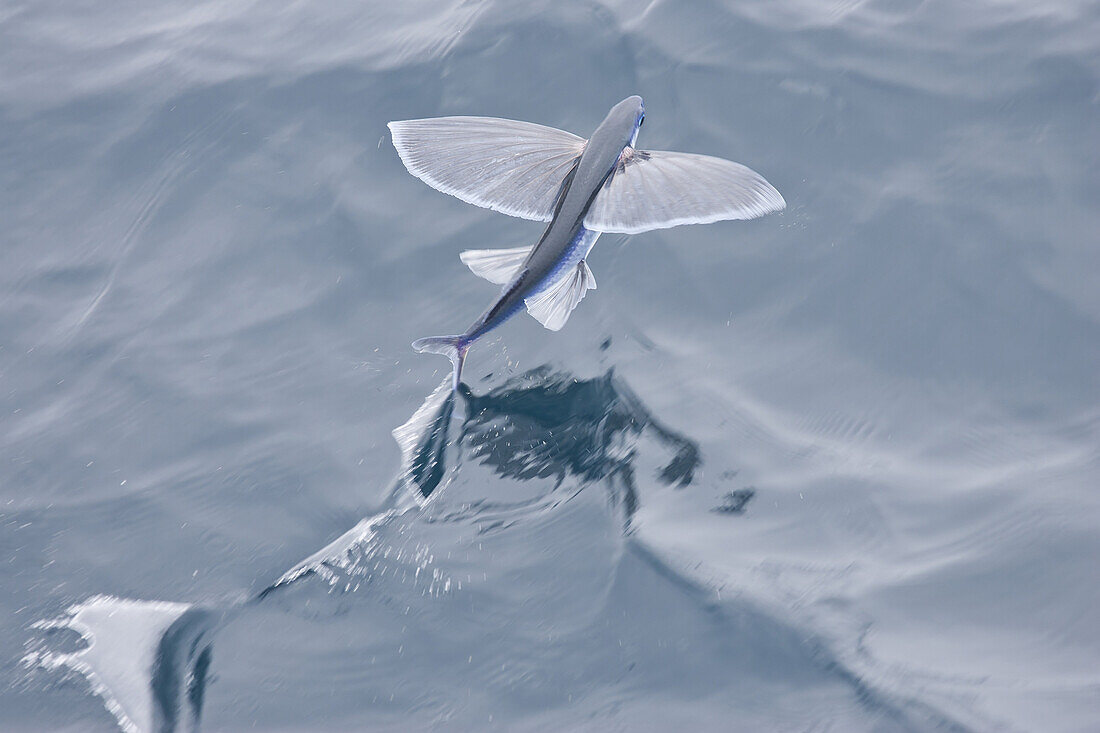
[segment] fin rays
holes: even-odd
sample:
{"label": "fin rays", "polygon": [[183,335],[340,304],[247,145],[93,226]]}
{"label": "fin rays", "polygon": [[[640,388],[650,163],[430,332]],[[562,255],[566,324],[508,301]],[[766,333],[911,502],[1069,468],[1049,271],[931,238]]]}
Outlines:
{"label": "fin rays", "polygon": [[722,220],[755,218],[785,208],[784,198],[762,176],[743,165],[711,156],[661,151],[637,151],[628,147],[623,152],[618,165],[594,200],[584,220],[584,227],[597,231],[631,234],[685,224],[708,223]]}
{"label": "fin rays", "polygon": [[532,123],[485,117],[442,117],[389,122],[394,147],[408,171],[432,187],[468,203],[529,220],[550,221],[562,183],[584,149],[585,140],[568,132]]}
{"label": "fin rays", "polygon": [[460,255],[460,259],[476,275],[492,283],[503,285],[509,282],[522,266],[533,248],[531,245],[517,248],[504,249],[465,250]]}
{"label": "fin rays", "polygon": [[540,292],[525,299],[528,312],[546,328],[553,331],[558,331],[565,325],[572,311],[579,303],[589,289],[596,289],[595,279],[585,260],[581,260],[573,269]]}

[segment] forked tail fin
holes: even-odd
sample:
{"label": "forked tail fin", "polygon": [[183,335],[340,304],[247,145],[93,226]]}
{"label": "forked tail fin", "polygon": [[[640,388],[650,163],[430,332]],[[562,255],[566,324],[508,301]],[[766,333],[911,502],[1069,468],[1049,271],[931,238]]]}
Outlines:
{"label": "forked tail fin", "polygon": [[413,342],[412,346],[417,352],[424,353],[424,352],[441,354],[449,358],[453,366],[453,389],[457,390],[460,380],[462,368],[469,344],[465,336],[461,335],[429,337],[419,339]]}

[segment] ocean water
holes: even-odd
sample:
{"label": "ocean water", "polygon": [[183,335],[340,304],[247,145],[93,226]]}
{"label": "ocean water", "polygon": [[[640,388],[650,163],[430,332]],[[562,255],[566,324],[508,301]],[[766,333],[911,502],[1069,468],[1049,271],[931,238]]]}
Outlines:
{"label": "ocean water", "polygon": [[[1100,10],[1096,2],[853,0],[221,3],[38,2],[0,4],[0,731],[340,730],[1087,731],[1100,729]],[[522,313],[471,351],[461,393],[449,393],[447,360],[410,350],[413,338],[463,329],[497,293],[458,261],[462,249],[532,244],[542,226],[474,207],[436,192],[407,174],[388,140],[387,120],[454,114],[510,117],[589,134],[615,102],[635,92],[647,100],[639,146],[718,155],[758,169],[789,202],[779,216],[602,238],[588,260],[599,284],[557,334]]]}

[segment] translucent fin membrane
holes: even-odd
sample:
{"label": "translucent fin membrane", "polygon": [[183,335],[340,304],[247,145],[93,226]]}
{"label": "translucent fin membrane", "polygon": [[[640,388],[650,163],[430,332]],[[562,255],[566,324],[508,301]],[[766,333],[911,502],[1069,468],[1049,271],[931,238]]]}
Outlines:
{"label": "translucent fin membrane", "polygon": [[595,199],[584,221],[585,228],[599,231],[631,234],[685,224],[709,223],[722,220],[755,218],[785,208],[784,198],[762,176],[741,164],[709,156],[663,151],[636,151],[628,147],[624,151],[619,164]]}
{"label": "translucent fin membrane", "polygon": [[532,245],[518,248],[506,249],[467,250],[460,253],[460,258],[474,274],[493,283],[503,285],[511,281],[532,250]]}
{"label": "translucent fin membrane", "polygon": [[583,150],[586,141],[571,133],[531,123],[484,117],[442,117],[426,119],[389,122],[393,144],[410,173],[434,188],[469,203],[521,218],[550,222],[561,185]]}
{"label": "translucent fin membrane", "polygon": [[560,330],[566,323],[572,311],[579,303],[589,289],[596,289],[595,279],[586,262],[582,260],[571,271],[541,292],[525,299],[528,312],[548,329],[554,331]]}

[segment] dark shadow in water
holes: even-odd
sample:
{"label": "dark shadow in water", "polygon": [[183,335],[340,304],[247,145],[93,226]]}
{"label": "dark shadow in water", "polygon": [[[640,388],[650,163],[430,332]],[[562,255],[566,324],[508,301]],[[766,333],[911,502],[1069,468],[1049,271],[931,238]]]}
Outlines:
{"label": "dark shadow in water", "polygon": [[743,514],[749,502],[755,497],[756,491],[755,487],[750,487],[752,486],[728,492],[723,496],[723,503],[711,509],[714,513],[739,515]]}
{"label": "dark shadow in water", "polygon": [[647,432],[674,454],[657,476],[665,485],[688,486],[701,459],[696,443],[658,423],[628,386],[610,370],[600,377],[582,380],[544,366],[525,373],[481,396],[473,394],[465,384],[460,387],[466,413],[458,444],[502,477],[519,480],[554,478],[559,484],[571,477],[583,484],[609,480],[624,508],[627,528],[639,503],[634,470],[641,436]]}
{"label": "dark shadow in water", "polygon": [[[585,380],[544,367],[527,372],[480,396],[463,385],[456,397],[447,378],[393,435],[401,450],[401,464],[388,497],[378,510],[287,572],[261,592],[239,602],[207,607],[97,596],[70,609],[68,618],[45,623],[44,628],[75,630],[89,643],[85,650],[53,657],[53,667],[67,666],[98,682],[96,690],[125,728],[168,732],[199,729],[216,632],[273,594],[308,577],[319,577],[335,587],[358,586],[374,552],[389,552],[382,527],[400,528],[412,514],[428,521],[444,521],[455,516],[480,517],[482,512],[502,505],[475,500],[472,513],[435,517],[422,511],[466,462],[475,461],[502,478],[521,481],[551,480],[553,493],[565,482],[584,488],[598,482],[609,487],[622,508],[627,533],[639,500],[635,481],[642,465],[664,464],[655,470],[658,480],[669,486],[686,487],[700,463],[698,445],[660,424],[630,389],[611,372]],[[681,591],[664,599],[694,598],[696,619],[723,624],[721,641],[732,658],[758,660],[766,675],[777,666],[803,680],[838,679],[850,687],[860,705],[889,727],[961,730],[952,720],[917,702],[897,701],[876,691],[815,642],[807,643],[806,634],[743,601],[719,612],[710,591],[675,570],[640,541],[627,540],[625,557],[642,561],[620,566],[616,582],[632,582],[629,567],[655,573]],[[729,493],[719,512],[740,514],[755,492],[750,488]],[[508,504],[525,512],[537,502],[540,511],[553,508],[540,500]],[[452,445],[460,455],[449,470],[445,453]],[[674,615],[685,607],[678,602],[657,608]],[[477,478],[468,484],[476,492],[493,490]],[[457,400],[462,399],[465,416],[456,424],[454,413]],[[458,425],[458,436],[451,438],[452,425]],[[664,460],[652,460],[656,449]],[[911,713],[922,723],[912,725]],[[637,586],[648,593],[653,586]]]}
{"label": "dark shadow in water", "polygon": [[212,661],[212,637],[223,617],[222,613],[199,608],[192,608],[180,616],[162,635],[158,644],[151,673],[150,684],[153,701],[153,729],[159,733],[167,733],[180,729],[181,717],[186,716],[189,730],[198,730],[209,667]]}
{"label": "dark shadow in water", "polygon": [[[500,476],[520,481],[553,478],[558,486],[569,478],[583,485],[606,481],[624,510],[627,532],[638,505],[635,462],[642,448],[641,436],[648,435],[673,456],[658,472],[658,479],[666,485],[687,486],[700,462],[699,449],[694,442],[658,423],[636,396],[612,371],[594,379],[581,379],[540,366],[480,396],[463,384],[459,391],[465,410],[455,448],[472,456]],[[278,580],[248,600],[218,608],[179,605],[178,616],[165,620],[165,604],[97,597],[70,610],[70,617],[50,627],[76,629],[94,646],[99,618],[115,616],[115,604],[126,604],[136,626],[162,625],[153,650],[100,648],[94,657],[83,652],[67,656],[75,669],[96,672],[100,679],[123,678],[146,653],[152,656],[151,668],[136,673],[149,675],[148,704],[121,698],[135,693],[118,690],[105,691],[121,711],[150,710],[151,720],[130,722],[140,728],[163,732],[198,729],[213,650],[213,637],[223,625],[273,593],[305,577],[320,576],[330,580],[356,563],[379,526],[427,504],[449,475],[446,459],[456,400],[448,380],[427,397],[408,422],[392,431],[401,451],[401,465],[388,498],[381,507],[350,530],[282,575]]]}
{"label": "dark shadow in water", "polygon": [[460,389],[466,404],[467,415],[463,424],[463,440],[469,442],[501,476],[519,479],[554,476],[562,480],[569,474],[585,481],[596,481],[629,467],[634,456],[617,456],[610,450],[623,435],[638,436],[647,428],[676,452],[675,458],[664,467],[660,476],[664,483],[687,486],[700,462],[698,447],[692,441],[660,424],[627,386],[610,371],[595,379],[579,380],[569,374],[540,366],[481,396],[474,395],[464,384]]}

